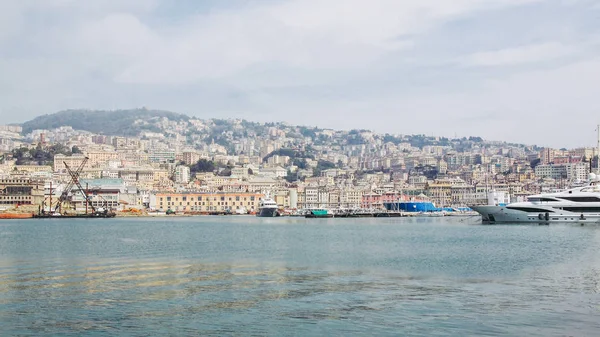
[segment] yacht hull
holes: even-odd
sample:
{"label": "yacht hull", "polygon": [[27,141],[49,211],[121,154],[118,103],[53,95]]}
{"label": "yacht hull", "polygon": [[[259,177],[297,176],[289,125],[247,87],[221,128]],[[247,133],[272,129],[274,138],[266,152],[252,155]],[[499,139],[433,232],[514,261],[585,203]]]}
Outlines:
{"label": "yacht hull", "polygon": [[549,223],[596,223],[600,224],[600,213],[589,213],[583,214],[564,211],[557,213],[549,209],[548,212],[526,212],[518,210],[509,209],[502,206],[495,206],[486,205],[482,206],[471,206],[472,209],[481,215],[483,223],[487,223],[492,224],[496,223],[511,224],[534,223],[548,224]]}
{"label": "yacht hull", "polygon": [[280,216],[280,215],[277,208],[261,208],[256,214],[257,217],[275,217]]}

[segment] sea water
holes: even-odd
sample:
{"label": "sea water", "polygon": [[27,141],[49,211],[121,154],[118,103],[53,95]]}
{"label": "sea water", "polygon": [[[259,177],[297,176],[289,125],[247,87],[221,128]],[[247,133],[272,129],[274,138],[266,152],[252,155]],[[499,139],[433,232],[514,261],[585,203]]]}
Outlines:
{"label": "sea water", "polygon": [[293,218],[261,218],[245,216],[88,219],[2,220],[0,224],[0,336],[136,336],[159,335],[190,336],[202,335],[345,336],[357,335],[408,336],[525,336],[598,335],[600,331],[600,227],[568,225],[533,226],[529,225],[488,226],[477,224],[477,219],[456,217],[431,218],[315,219]]}

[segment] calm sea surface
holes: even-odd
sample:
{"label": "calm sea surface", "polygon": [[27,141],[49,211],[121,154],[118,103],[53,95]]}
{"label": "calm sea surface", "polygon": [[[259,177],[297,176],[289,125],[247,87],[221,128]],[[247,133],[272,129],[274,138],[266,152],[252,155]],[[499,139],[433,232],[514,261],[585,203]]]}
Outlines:
{"label": "calm sea surface", "polygon": [[160,335],[188,336],[205,335],[309,335],[522,336],[600,335],[600,227],[567,225],[535,226],[476,226],[473,218],[369,219],[328,219],[229,217],[205,217],[187,218],[56,220],[0,221],[0,336],[52,335],[135,336]]}

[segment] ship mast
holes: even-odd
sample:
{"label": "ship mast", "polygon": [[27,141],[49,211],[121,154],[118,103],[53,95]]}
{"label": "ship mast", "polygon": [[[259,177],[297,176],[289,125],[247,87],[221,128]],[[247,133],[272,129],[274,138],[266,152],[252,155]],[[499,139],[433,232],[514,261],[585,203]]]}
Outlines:
{"label": "ship mast", "polygon": [[[599,174],[600,176],[600,124],[598,125],[597,126],[598,137],[597,142],[597,174]],[[591,162],[590,165],[591,167]]]}

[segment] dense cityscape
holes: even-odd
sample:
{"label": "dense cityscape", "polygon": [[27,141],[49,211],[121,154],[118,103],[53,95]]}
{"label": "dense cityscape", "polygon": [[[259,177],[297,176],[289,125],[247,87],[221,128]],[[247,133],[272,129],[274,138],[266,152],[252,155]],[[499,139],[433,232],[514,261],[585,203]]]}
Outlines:
{"label": "dense cityscape", "polygon": [[600,121],[597,89],[600,85],[600,0],[461,0],[371,0],[276,0],[184,1],[164,0],[20,1],[0,0],[0,247],[0,336],[525,336],[600,336]]}
{"label": "dense cityscape", "polygon": [[[116,131],[109,124],[104,131],[97,124],[77,127],[78,120],[60,118],[61,114],[44,116],[22,125],[9,125],[1,127],[2,173],[0,203],[5,210],[53,209],[73,176],[68,172],[78,170],[81,185],[89,192],[89,206],[106,207],[120,214],[146,214],[154,212],[197,214],[220,212],[242,214],[255,213],[260,202],[268,193],[276,202],[284,215],[314,208],[386,210],[386,204],[409,200],[430,201],[438,208],[460,209],[471,205],[488,203],[489,191],[495,191],[500,203],[522,200],[527,195],[564,189],[585,180],[597,157],[596,148],[555,149],[485,140],[476,136],[454,139],[421,135],[401,135],[379,134],[366,130],[341,131],[308,126],[294,126],[283,123],[259,123],[238,119],[218,119],[202,120],[181,115],[138,109],[134,120]],[[75,189],[69,194],[67,210],[80,211],[88,207],[83,194]],[[104,112],[82,112],[83,116],[102,115]]]}

